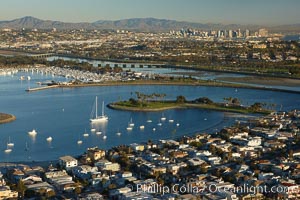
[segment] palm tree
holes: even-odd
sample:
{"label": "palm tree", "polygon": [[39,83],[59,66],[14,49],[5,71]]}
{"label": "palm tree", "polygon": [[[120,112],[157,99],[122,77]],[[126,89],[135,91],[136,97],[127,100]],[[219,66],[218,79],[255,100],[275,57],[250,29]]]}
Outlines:
{"label": "palm tree", "polygon": [[26,191],[26,187],[23,181],[21,180],[20,179],[17,185],[16,190],[20,195],[23,200],[25,192]]}

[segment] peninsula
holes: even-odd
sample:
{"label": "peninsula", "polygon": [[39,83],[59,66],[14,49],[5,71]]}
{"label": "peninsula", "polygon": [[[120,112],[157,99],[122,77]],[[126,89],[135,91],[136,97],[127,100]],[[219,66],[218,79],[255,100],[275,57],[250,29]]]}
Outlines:
{"label": "peninsula", "polygon": [[0,113],[0,124],[5,123],[11,122],[17,119],[16,118],[14,115],[4,113]]}

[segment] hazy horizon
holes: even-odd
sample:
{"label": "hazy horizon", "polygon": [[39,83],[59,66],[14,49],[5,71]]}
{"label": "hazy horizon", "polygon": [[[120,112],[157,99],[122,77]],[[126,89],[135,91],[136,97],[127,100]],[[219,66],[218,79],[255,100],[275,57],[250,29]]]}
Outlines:
{"label": "hazy horizon", "polygon": [[94,22],[100,20],[118,20],[136,18],[152,18],[201,23],[211,23],[255,25],[266,25],[271,26],[276,25],[295,24],[299,24],[300,14],[298,11],[300,7],[300,1],[296,0],[266,0],[262,1],[256,0],[249,1],[231,0],[224,1],[224,0],[207,1],[201,0],[189,0],[185,1],[177,0],[162,0],[164,1],[154,0],[150,1],[144,0],[88,0],[84,1],[78,0],[25,0],[9,0],[1,3],[0,11],[0,21],[7,21],[28,16],[30,16],[44,20],[49,20],[67,22]]}

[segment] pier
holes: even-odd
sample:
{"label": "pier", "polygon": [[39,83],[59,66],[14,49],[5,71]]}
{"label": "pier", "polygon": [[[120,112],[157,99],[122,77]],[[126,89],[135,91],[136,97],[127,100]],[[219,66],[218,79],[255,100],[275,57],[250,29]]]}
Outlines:
{"label": "pier", "polygon": [[29,88],[24,91],[28,92],[32,92],[42,90],[48,89],[55,88],[59,87],[59,85],[50,85],[52,86],[48,86],[33,88]]}

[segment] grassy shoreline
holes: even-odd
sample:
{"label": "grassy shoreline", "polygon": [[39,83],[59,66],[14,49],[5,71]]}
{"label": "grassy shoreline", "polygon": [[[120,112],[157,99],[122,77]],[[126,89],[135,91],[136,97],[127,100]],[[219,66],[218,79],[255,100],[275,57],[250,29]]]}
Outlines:
{"label": "grassy shoreline", "polygon": [[164,102],[160,102],[156,101],[148,102],[146,107],[144,106],[137,106],[133,105],[128,101],[123,101],[121,102],[116,102],[108,104],[108,107],[112,109],[119,110],[127,111],[140,112],[154,112],[167,110],[172,109],[189,109],[187,108],[202,109],[213,110],[217,111],[226,112],[238,113],[247,114],[253,113],[268,114],[272,111],[268,110],[251,110],[250,108],[246,107],[241,107],[223,106],[220,104],[216,103],[212,104],[186,103]]}
{"label": "grassy shoreline", "polygon": [[14,115],[4,113],[0,113],[0,124],[4,123],[8,123],[13,121],[17,119],[16,118]]}

